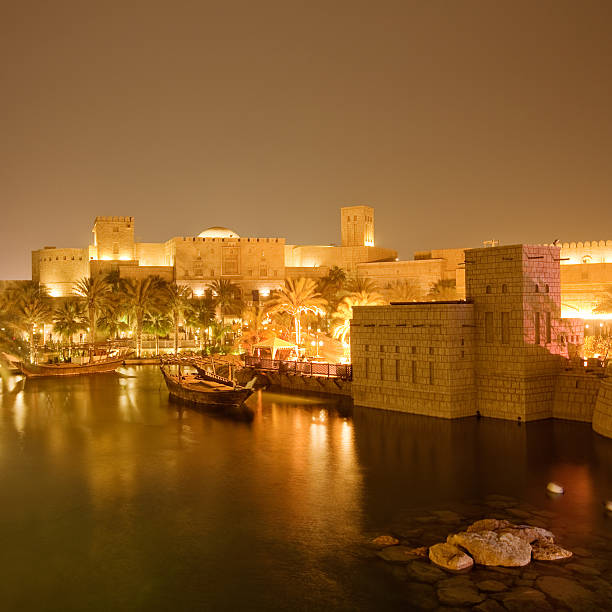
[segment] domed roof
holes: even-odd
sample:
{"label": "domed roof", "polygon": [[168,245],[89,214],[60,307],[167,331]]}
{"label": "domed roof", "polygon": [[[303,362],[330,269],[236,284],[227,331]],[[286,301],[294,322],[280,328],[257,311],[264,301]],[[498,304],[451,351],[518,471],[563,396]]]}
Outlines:
{"label": "domed roof", "polygon": [[205,230],[199,234],[199,237],[206,238],[239,238],[239,235],[232,230],[228,229],[229,228],[214,226],[216,227],[211,227]]}

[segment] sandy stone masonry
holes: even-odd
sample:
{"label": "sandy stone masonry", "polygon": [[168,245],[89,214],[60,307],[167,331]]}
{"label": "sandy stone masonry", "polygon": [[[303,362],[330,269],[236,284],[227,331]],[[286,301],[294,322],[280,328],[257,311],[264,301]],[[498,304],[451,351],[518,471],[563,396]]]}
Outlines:
{"label": "sandy stone masonry", "polygon": [[512,245],[508,246],[467,250],[465,260],[467,300],[463,302],[398,304],[389,306],[355,308],[351,329],[354,402],[359,405],[446,418],[455,418],[479,414],[495,418],[528,421],[554,417],[586,421],[597,418],[599,432],[612,436],[612,392],[599,376],[587,376],[583,370],[571,371],[569,358],[576,345],[582,342],[582,327],[576,320],[560,319],[560,249],[553,246]]}

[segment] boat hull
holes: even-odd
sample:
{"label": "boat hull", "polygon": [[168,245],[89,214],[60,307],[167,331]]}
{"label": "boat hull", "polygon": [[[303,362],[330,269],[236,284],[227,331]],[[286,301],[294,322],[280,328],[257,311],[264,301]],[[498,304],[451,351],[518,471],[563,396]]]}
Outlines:
{"label": "boat hull", "polygon": [[26,363],[20,363],[20,371],[29,378],[75,376],[110,373],[115,371],[123,364],[123,357],[115,359],[102,361],[89,364],[78,365],[74,364],[41,364],[37,365]]}
{"label": "boat hull", "polygon": [[215,412],[236,418],[248,420],[252,419],[254,415],[253,410],[243,403],[252,395],[253,390],[245,388],[224,388],[216,390],[204,390],[191,388],[187,385],[179,384],[176,377],[168,375],[162,368],[161,370],[170,396],[173,400],[203,409],[203,410]]}

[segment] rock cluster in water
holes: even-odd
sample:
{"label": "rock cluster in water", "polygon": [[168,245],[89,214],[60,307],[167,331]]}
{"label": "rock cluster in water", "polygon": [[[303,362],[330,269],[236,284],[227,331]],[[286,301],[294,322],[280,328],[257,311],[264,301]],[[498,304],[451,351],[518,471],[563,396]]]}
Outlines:
{"label": "rock cluster in water", "polygon": [[[465,514],[447,510],[412,511],[398,518],[391,535],[380,536],[371,542],[377,556],[386,562],[383,566],[403,580],[409,609],[424,610],[471,609],[482,612],[539,610],[543,611],[562,610],[582,611],[608,609],[612,600],[612,562],[596,557],[582,545],[584,538],[574,537],[573,552],[559,545],[553,532],[546,528],[554,513],[533,508],[503,496],[488,496],[485,506],[501,517],[474,520],[475,502],[465,503]],[[608,549],[607,541],[600,537],[595,545],[603,551]],[[569,531],[564,524],[561,533]]]}

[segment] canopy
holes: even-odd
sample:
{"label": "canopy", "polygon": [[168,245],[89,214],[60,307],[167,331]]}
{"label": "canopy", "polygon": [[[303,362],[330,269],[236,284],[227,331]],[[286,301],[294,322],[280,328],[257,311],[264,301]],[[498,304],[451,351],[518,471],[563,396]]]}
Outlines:
{"label": "canopy", "polygon": [[273,337],[254,345],[252,349],[261,349],[263,348],[270,349],[272,354],[272,359],[274,359],[275,355],[278,350],[286,349],[292,349],[297,351],[298,348],[297,345],[277,337]]}

